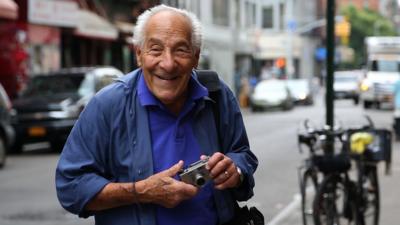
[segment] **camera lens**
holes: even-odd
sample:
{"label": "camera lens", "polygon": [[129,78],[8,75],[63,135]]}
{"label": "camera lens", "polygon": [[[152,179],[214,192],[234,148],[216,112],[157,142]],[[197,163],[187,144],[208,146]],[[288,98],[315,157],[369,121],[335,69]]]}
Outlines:
{"label": "camera lens", "polygon": [[195,179],[196,185],[200,187],[202,187],[206,182],[206,181],[202,175],[200,174],[196,174]]}

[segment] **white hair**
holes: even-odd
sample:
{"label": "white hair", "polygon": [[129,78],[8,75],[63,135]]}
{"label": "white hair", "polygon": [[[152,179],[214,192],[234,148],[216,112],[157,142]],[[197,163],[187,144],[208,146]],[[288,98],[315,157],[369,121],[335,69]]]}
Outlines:
{"label": "white hair", "polygon": [[144,12],[137,18],[137,22],[134,28],[133,33],[133,41],[134,45],[138,46],[143,47],[144,42],[145,38],[145,28],[147,23],[152,16],[160,12],[165,11],[170,11],[178,13],[188,19],[190,23],[191,27],[191,43],[195,50],[200,50],[202,43],[202,29],[201,24],[196,15],[188,11],[183,9],[179,9],[171,7],[162,4],[148,9]]}

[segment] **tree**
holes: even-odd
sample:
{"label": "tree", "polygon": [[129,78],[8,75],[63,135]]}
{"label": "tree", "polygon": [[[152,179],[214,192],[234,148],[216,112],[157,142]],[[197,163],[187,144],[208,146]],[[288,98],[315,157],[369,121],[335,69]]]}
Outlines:
{"label": "tree", "polygon": [[347,18],[351,25],[351,31],[349,43],[349,46],[354,49],[355,55],[353,66],[357,67],[364,63],[365,55],[364,39],[368,36],[395,36],[397,33],[394,24],[388,19],[376,12],[366,8],[362,9],[358,9],[352,5],[348,5],[341,9],[341,14]]}

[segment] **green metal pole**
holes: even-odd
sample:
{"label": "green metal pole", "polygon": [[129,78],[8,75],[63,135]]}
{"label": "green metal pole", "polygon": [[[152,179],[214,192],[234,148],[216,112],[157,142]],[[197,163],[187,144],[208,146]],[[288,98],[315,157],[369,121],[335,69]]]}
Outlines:
{"label": "green metal pole", "polygon": [[[326,77],[326,123],[332,131],[334,124],[334,100],[333,83],[334,61],[335,39],[335,29],[334,25],[335,9],[335,0],[328,0],[327,3],[326,15],[327,25],[327,30],[326,28],[327,33],[326,44],[327,48]],[[327,143],[327,148],[328,152],[334,152],[334,138],[328,136]]]}

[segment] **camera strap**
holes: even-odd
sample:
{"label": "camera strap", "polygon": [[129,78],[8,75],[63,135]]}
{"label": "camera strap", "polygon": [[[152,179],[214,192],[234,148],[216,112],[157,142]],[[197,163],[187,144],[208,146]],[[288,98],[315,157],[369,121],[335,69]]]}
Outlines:
{"label": "camera strap", "polygon": [[197,76],[200,83],[207,88],[209,93],[209,97],[214,101],[212,105],[213,115],[214,113],[214,119],[216,130],[218,137],[218,141],[219,147],[222,151],[222,142],[220,132],[220,116],[219,103],[220,91],[221,93],[220,81],[218,75],[215,71],[211,70],[195,70]]}
{"label": "camera strap", "polygon": [[[200,83],[207,88],[209,93],[209,97],[213,100],[212,108],[214,116],[214,119],[216,130],[218,137],[218,143],[220,151],[222,150],[222,141],[220,131],[220,113],[219,98],[221,94],[221,90],[220,81],[218,75],[215,71],[209,70],[195,70],[197,76]],[[234,206],[235,210],[234,217],[228,222],[223,225],[246,225],[250,224],[259,225],[264,225],[264,217],[262,213],[255,207],[251,207],[250,209],[246,206],[240,207],[236,200]]]}

